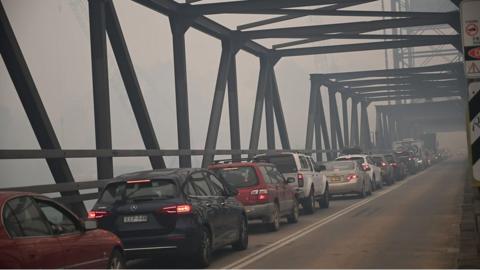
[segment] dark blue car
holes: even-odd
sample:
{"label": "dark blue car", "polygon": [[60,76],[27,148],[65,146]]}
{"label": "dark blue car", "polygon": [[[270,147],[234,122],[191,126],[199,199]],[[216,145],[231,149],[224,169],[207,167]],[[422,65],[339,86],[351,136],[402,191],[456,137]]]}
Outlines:
{"label": "dark blue car", "polygon": [[118,177],[104,188],[98,201],[89,213],[89,217],[97,220],[99,227],[113,232],[123,241],[126,259],[132,259],[142,257],[149,257],[170,252],[179,255],[185,255],[197,265],[203,267],[209,265],[212,251],[227,245],[232,245],[235,250],[245,250],[248,245],[247,218],[243,207],[235,198],[236,190],[232,188],[222,179],[209,170],[201,169],[164,169],[127,174]]}

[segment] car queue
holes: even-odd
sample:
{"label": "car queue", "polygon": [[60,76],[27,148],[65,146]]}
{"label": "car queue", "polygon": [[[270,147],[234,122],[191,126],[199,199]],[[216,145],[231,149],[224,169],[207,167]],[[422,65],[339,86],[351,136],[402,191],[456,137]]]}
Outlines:
{"label": "car queue", "polygon": [[310,156],[298,153],[283,152],[271,154],[259,155],[251,159],[214,161],[207,169],[169,169],[145,171],[126,174],[117,177],[103,188],[97,201],[88,215],[88,219],[82,220],[64,206],[44,196],[30,193],[0,191],[1,218],[0,231],[0,268],[125,268],[129,259],[154,257],[159,254],[173,254],[182,256],[198,267],[206,267],[211,263],[213,251],[229,245],[235,250],[244,250],[248,248],[248,226],[250,220],[260,220],[269,231],[280,230],[280,219],[285,218],[288,223],[296,223],[300,217],[300,206],[304,214],[313,214],[317,207],[327,209],[333,196],[355,194],[363,198],[386,185],[390,185],[419,170],[410,169],[412,165],[403,155],[350,153],[339,156],[336,160],[323,163],[315,162]]}

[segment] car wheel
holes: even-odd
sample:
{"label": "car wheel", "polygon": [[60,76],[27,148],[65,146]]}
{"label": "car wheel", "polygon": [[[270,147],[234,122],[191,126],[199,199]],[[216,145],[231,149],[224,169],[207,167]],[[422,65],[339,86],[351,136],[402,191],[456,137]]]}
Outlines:
{"label": "car wheel", "polygon": [[270,231],[278,231],[280,227],[280,212],[279,207],[277,203],[275,203],[274,208],[272,215],[271,221],[268,225]]}
{"label": "car wheel", "polygon": [[242,215],[241,225],[239,229],[240,230],[239,234],[239,238],[236,242],[232,244],[232,248],[235,250],[239,251],[247,249],[248,245],[248,227],[247,220]]}
{"label": "car wheel", "polygon": [[200,234],[200,242],[199,247],[194,257],[195,264],[199,267],[205,267],[209,266],[211,258],[212,247],[211,240],[211,236],[208,229],[204,226],[201,230]]}
{"label": "car wheel", "polygon": [[319,205],[321,209],[329,208],[329,199],[330,197],[329,190],[328,186],[327,186],[324,193],[322,197],[319,201]]}
{"label": "car wheel", "polygon": [[293,206],[291,214],[288,216],[287,217],[287,221],[290,223],[297,223],[299,218],[299,207],[298,203],[294,198],[293,205]]}
{"label": "car wheel", "polygon": [[366,196],[366,187],[365,180],[362,185],[362,189],[359,195],[360,198],[365,198]]}
{"label": "car wheel", "polygon": [[122,254],[118,249],[115,249],[113,250],[108,263],[108,269],[125,269],[126,267],[125,260]]}
{"label": "car wheel", "polygon": [[306,214],[313,214],[315,209],[315,208],[314,189],[312,188],[309,194],[309,197],[305,199],[305,200],[302,205],[304,209]]}

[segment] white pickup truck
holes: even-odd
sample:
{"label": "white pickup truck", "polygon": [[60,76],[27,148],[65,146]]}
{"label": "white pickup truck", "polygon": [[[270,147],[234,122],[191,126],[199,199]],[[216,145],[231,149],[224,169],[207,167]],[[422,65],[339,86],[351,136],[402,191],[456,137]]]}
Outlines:
{"label": "white pickup truck", "polygon": [[309,156],[303,154],[286,152],[256,156],[255,159],[274,164],[287,180],[289,178],[293,178],[296,180],[289,184],[296,189],[299,202],[301,203],[304,210],[307,214],[312,214],[315,210],[315,202],[318,201],[320,208],[329,208],[329,191],[327,179],[323,171],[325,170],[324,166],[318,164]]}

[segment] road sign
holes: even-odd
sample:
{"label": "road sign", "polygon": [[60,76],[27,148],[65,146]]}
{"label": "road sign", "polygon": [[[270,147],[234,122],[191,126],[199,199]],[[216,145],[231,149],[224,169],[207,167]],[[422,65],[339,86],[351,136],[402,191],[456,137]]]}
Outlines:
{"label": "road sign", "polygon": [[469,142],[471,147],[470,151],[473,170],[473,175],[474,181],[477,181],[477,183],[480,183],[480,82],[471,82],[468,87],[469,103]]}
{"label": "road sign", "polygon": [[462,28],[462,40],[464,49],[465,63],[465,73],[467,78],[473,79],[480,78],[480,0],[465,0],[460,3],[460,8]]}

